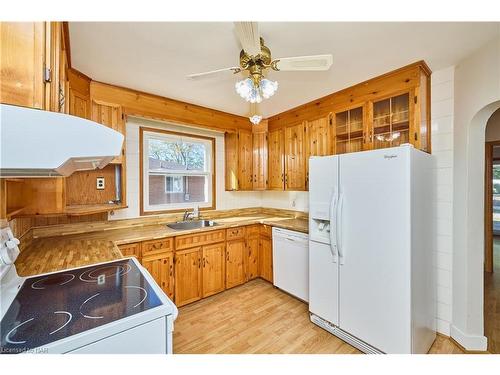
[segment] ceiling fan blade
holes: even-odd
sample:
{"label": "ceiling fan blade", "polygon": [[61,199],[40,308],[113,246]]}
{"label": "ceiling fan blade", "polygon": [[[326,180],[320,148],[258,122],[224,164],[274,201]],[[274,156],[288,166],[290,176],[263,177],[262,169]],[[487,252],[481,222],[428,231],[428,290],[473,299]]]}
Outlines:
{"label": "ceiling fan blade", "polygon": [[259,55],[261,51],[260,42],[260,37],[258,23],[256,22],[234,22],[235,27],[235,31],[238,38],[243,49],[248,55],[253,56]]}
{"label": "ceiling fan blade", "polygon": [[242,69],[239,67],[228,67],[230,68],[226,68],[200,73],[192,74],[187,76],[188,79],[195,80],[212,77],[227,75],[229,71],[233,74],[239,73]]}
{"label": "ceiling fan blade", "polygon": [[330,53],[325,55],[304,56],[296,57],[292,57],[275,59],[272,64],[272,69],[280,71],[324,71],[329,70],[333,62],[333,57]]}

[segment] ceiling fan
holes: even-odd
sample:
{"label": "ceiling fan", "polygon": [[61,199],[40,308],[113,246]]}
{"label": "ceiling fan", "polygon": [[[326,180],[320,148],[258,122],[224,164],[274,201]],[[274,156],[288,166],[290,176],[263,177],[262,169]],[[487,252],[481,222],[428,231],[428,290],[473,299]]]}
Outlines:
{"label": "ceiling fan", "polygon": [[[275,94],[279,84],[264,77],[264,73],[267,69],[271,69],[275,71],[325,71],[331,68],[334,57],[330,54],[272,59],[271,52],[269,48],[265,45],[264,39],[260,37],[258,23],[256,22],[235,22],[235,31],[242,47],[239,58],[239,66],[230,67],[207,72],[193,74],[186,76],[190,79],[197,80],[210,77],[226,75],[229,73],[236,74],[242,72],[248,72],[248,78],[237,82],[235,88],[238,94],[247,101],[253,104],[254,112],[256,112],[255,105]],[[252,123],[259,123],[262,117],[256,113],[251,113],[250,119]]]}

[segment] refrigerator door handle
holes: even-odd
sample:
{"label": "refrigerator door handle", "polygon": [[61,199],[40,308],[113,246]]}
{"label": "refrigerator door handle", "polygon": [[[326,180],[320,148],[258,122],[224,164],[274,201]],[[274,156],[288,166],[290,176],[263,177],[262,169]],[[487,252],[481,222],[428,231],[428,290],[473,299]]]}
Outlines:
{"label": "refrigerator door handle", "polygon": [[336,212],[337,198],[337,194],[335,190],[334,189],[332,196],[330,204],[330,229],[329,233],[330,245],[330,249],[332,256],[334,264],[335,263],[337,262],[337,252],[336,250],[337,246],[335,218]]}
{"label": "refrigerator door handle", "polygon": [[343,228],[343,212],[344,196],[343,192],[340,192],[338,206],[337,204],[336,230],[337,246],[339,257],[339,263],[342,265],[345,261],[345,253],[343,247],[343,240],[342,236]]}

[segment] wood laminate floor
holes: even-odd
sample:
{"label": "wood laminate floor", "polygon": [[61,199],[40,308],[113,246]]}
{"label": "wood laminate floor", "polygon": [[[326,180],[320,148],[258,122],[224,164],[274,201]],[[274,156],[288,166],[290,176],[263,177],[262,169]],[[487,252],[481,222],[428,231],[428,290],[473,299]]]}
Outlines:
{"label": "wood laminate floor", "polygon": [[[180,308],[178,317],[174,326],[174,353],[210,354],[221,353],[245,354],[250,353],[270,353],[351,354],[360,353],[358,350],[310,322],[306,304],[273,287],[271,283],[258,279],[240,286]],[[450,340],[439,335],[429,353],[443,353],[450,354],[463,352]]]}
{"label": "wood laminate floor", "polygon": [[500,237],[494,237],[493,267],[493,272],[491,273],[485,272],[484,280],[485,284],[484,289],[484,314],[485,328],[484,326],[485,335],[488,339],[488,352],[500,354]]}

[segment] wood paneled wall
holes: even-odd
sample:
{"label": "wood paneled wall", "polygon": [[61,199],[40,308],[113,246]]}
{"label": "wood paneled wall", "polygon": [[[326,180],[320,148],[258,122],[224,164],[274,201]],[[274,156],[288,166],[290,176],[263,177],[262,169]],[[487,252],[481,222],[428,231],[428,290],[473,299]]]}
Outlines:
{"label": "wood paneled wall", "polygon": [[91,99],[107,102],[120,104],[123,108],[124,114],[183,124],[188,124],[206,128],[214,129],[223,131],[227,130],[242,129],[251,130],[251,125],[248,118],[192,104],[150,94],[130,89],[107,84],[95,81],[92,81],[90,87],[91,95]]}
{"label": "wood paneled wall", "polygon": [[390,95],[396,91],[403,91],[420,85],[420,70],[427,72],[430,78],[430,70],[424,61],[419,61],[414,63],[358,84],[307,103],[276,115],[269,118],[268,121],[269,131],[305,121],[327,116],[330,112],[334,112],[339,109],[365,103],[366,102],[385,95]]}

